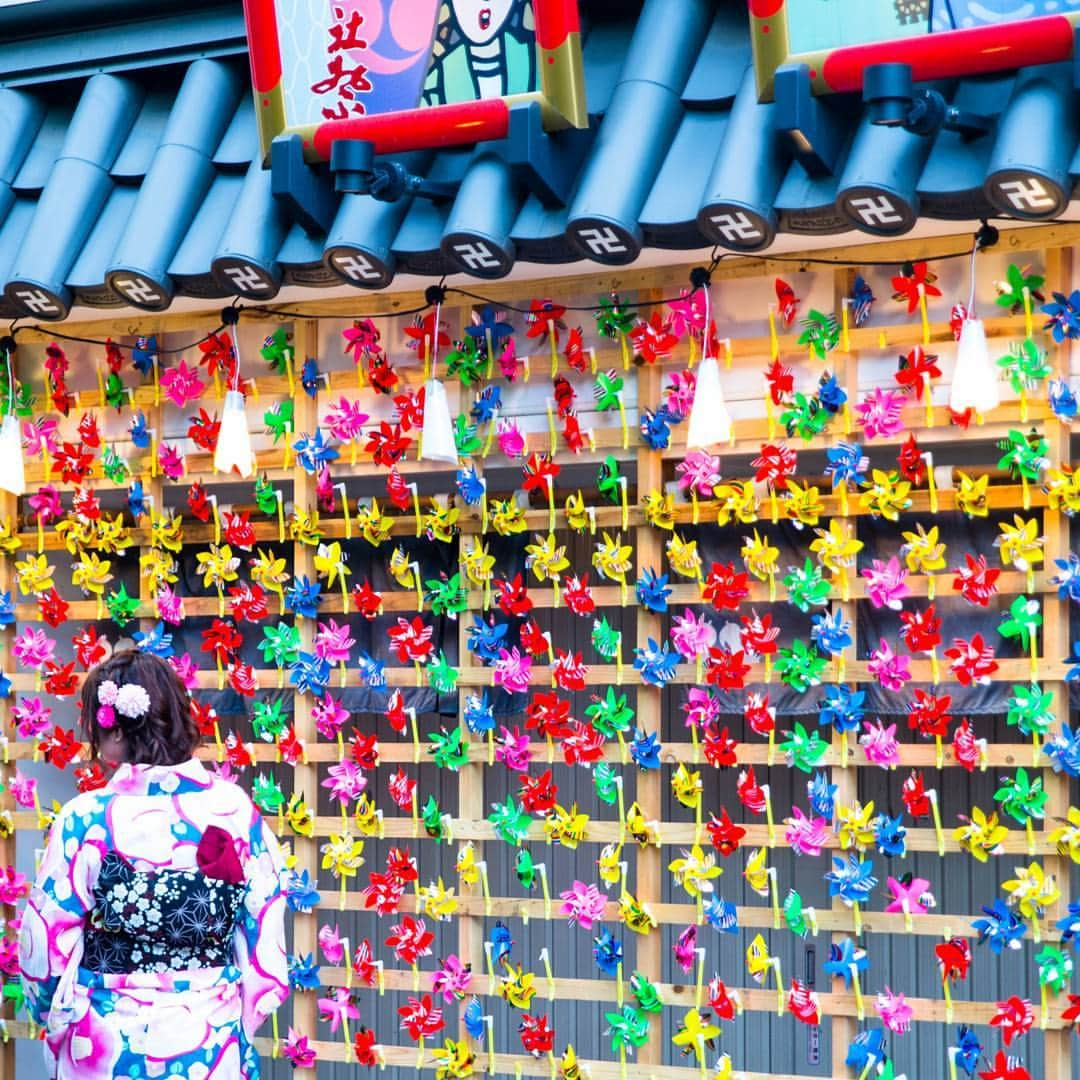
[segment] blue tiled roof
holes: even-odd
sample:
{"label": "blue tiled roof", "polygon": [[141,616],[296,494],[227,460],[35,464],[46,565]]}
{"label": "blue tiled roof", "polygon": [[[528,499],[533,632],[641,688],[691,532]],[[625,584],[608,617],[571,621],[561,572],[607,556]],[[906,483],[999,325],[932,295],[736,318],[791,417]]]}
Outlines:
{"label": "blue tiled roof", "polygon": [[520,186],[505,160],[483,148],[409,156],[412,171],[458,184],[456,197],[444,204],[417,199],[387,204],[359,194],[341,196],[327,232],[311,235],[289,219],[260,161],[245,58],[237,45],[181,62],[167,52],[159,62],[36,84],[23,73],[0,93],[0,316],[60,319],[76,304],[165,309],[176,295],[270,299],[282,285],[384,287],[400,272],[501,277],[517,262],[548,264],[586,259],[605,264],[629,263],[646,247],[688,251],[716,244],[738,251],[763,250],[782,232],[901,234],[922,217],[967,220],[994,213],[1039,220],[1062,214],[1080,174],[1080,109],[1070,64],[960,81],[941,90],[958,106],[992,115],[994,130],[973,140],[945,130],[931,139],[871,124],[860,101],[838,99],[828,104],[842,116],[846,137],[830,176],[810,176],[777,126],[777,106],[757,103],[744,7],[718,0],[646,0],[638,12],[587,24],[584,46],[588,101],[595,134],[564,207],[552,209]]}

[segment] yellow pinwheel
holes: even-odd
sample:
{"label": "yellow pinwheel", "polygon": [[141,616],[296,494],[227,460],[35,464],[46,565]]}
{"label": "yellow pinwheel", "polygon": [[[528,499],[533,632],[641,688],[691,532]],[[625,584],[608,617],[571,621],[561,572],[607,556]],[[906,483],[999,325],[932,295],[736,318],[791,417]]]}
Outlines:
{"label": "yellow pinwheel", "polygon": [[1033,862],[1027,867],[1014,867],[1015,878],[1003,882],[1002,887],[1009,896],[1010,902],[1016,906],[1024,916],[1030,919],[1036,919],[1041,917],[1045,908],[1056,902],[1061,896],[1053,875],[1048,875],[1039,863]]}
{"label": "yellow pinwheel", "polygon": [[430,508],[427,513],[423,515],[422,526],[428,536],[441,543],[451,543],[456,533],[456,528],[460,515],[460,509],[456,506],[445,503],[437,497],[431,497],[430,502]]}
{"label": "yellow pinwheel", "polygon": [[182,518],[174,514],[161,514],[152,512],[150,542],[153,547],[160,548],[178,554],[182,548],[184,531]]}
{"label": "yellow pinwheel", "polygon": [[296,542],[308,547],[317,547],[321,541],[322,537],[318,509],[309,511],[295,506],[289,525],[290,536]]}
{"label": "yellow pinwheel", "polygon": [[403,547],[399,545],[393,550],[388,566],[389,572],[399,586],[408,589],[415,588],[418,582],[417,577],[414,573],[414,563],[410,561]]}
{"label": "yellow pinwheel", "polygon": [[775,963],[769,952],[763,936],[759,933],[753,939],[747,949],[746,954],[747,970],[750,977],[759,984],[764,984],[769,972],[775,970]]}
{"label": "yellow pinwheel", "polygon": [[657,920],[648,907],[627,890],[620,895],[619,906],[620,916],[627,928],[636,933],[646,935],[658,925]]}
{"label": "yellow pinwheel", "polygon": [[344,582],[351,573],[340,543],[336,541],[329,544],[319,544],[313,559],[313,566],[318,576],[326,579],[328,589],[332,589],[340,582]]}
{"label": "yellow pinwheel", "polygon": [[24,560],[15,562],[16,578],[19,590],[22,595],[32,595],[49,592],[54,586],[54,567],[48,563],[45,554],[35,555],[31,554]]}
{"label": "yellow pinwheel", "polygon": [[597,860],[598,875],[602,883],[609,886],[617,883],[621,875],[621,845],[610,843],[603,847]]}
{"label": "yellow pinwheel", "polygon": [[1080,808],[1069,806],[1065,823],[1060,827],[1052,831],[1049,838],[1056,846],[1059,854],[1070,857],[1073,862],[1080,863]]}
{"label": "yellow pinwheel", "polygon": [[504,957],[503,962],[507,971],[500,980],[498,991],[499,996],[514,1008],[527,1010],[536,992],[535,984],[535,976],[531,973],[526,973],[521,965],[514,966]]}
{"label": "yellow pinwheel", "polygon": [[900,549],[909,572],[913,573],[932,574],[944,569],[947,565],[945,555],[947,545],[939,540],[940,529],[935,525],[927,529],[921,523],[916,523],[915,531],[906,531],[901,534],[905,542]]}
{"label": "yellow pinwheel", "polygon": [[544,827],[546,835],[552,840],[571,850],[576,849],[585,839],[589,820],[588,815],[579,812],[577,804],[573,803],[569,811],[556,803],[549,815],[545,818]]}
{"label": "yellow pinwheel", "polygon": [[955,495],[957,507],[970,518],[987,518],[989,513],[988,487],[989,483],[989,475],[984,475],[974,479],[967,474],[958,470],[957,475],[958,485]]}
{"label": "yellow pinwheel", "polygon": [[899,473],[873,469],[869,489],[859,496],[860,506],[873,516],[896,522],[900,514],[909,508],[911,504],[910,493],[912,486],[911,482],[901,478]]}
{"label": "yellow pinwheel", "polygon": [[525,512],[514,498],[504,500],[492,500],[490,507],[491,525],[499,535],[506,536],[524,532],[527,527]]}
{"label": "yellow pinwheel", "polygon": [[851,804],[837,806],[837,833],[841,848],[845,850],[852,848],[862,851],[872,844],[875,838],[874,816],[875,804],[871,799],[865,806],[856,801]]}
{"label": "yellow pinwheel", "polygon": [[12,554],[21,548],[22,542],[19,536],[12,518],[8,516],[0,521],[0,551],[8,555]]}
{"label": "yellow pinwheel", "polygon": [[95,533],[91,542],[96,549],[108,554],[119,554],[131,546],[133,542],[130,534],[130,530],[125,524],[121,513],[109,519],[108,515],[103,515],[97,520]]}
{"label": "yellow pinwheel", "polygon": [[480,588],[491,581],[494,573],[495,557],[491,555],[488,547],[480,539],[472,538],[468,546],[463,547],[461,555],[463,569],[469,581]]}
{"label": "yellow pinwheel", "polygon": [[579,490],[575,493],[568,496],[565,505],[565,512],[568,525],[572,530],[581,533],[592,528],[592,519],[589,514],[584,498]]}
{"label": "yellow pinwheel", "polygon": [[340,834],[331,834],[327,842],[320,847],[322,855],[321,867],[325,870],[330,870],[335,878],[350,878],[355,876],[358,870],[364,863],[363,857],[364,841],[353,837],[348,831],[343,830]]}
{"label": "yellow pinwheel", "polygon": [[55,531],[57,535],[62,541],[68,553],[74,556],[81,550],[90,546],[93,538],[92,522],[79,518],[66,518],[57,523]]}
{"label": "yellow pinwheel", "polygon": [[237,580],[240,559],[233,555],[231,547],[227,544],[219,546],[212,543],[207,551],[197,553],[197,572],[202,575],[204,589],[213,587],[220,591],[230,582]]}
{"label": "yellow pinwheel", "polygon": [[1076,472],[1066,463],[1062,463],[1057,467],[1047,470],[1045,482],[1050,509],[1072,516],[1080,513],[1080,472]]}
{"label": "yellow pinwheel", "polygon": [[1039,522],[1035,517],[1025,521],[1018,513],[1011,524],[1003,520],[999,525],[1000,535],[995,541],[1003,565],[1007,566],[1011,565],[1026,574],[1044,562],[1044,538],[1039,535]]}
{"label": "yellow pinwheel", "polygon": [[754,850],[748,857],[743,871],[743,875],[749,887],[760,896],[768,897],[770,892],[770,875],[767,863],[767,849],[763,847]]}
{"label": "yellow pinwheel", "polygon": [[673,794],[680,804],[690,809],[694,809],[700,805],[702,796],[703,786],[700,771],[696,770],[692,771],[688,770],[685,763],[680,762],[671,777],[670,783]]}
{"label": "yellow pinwheel", "polygon": [[713,892],[712,880],[720,876],[724,871],[715,863],[716,856],[713,852],[706,853],[700,844],[696,844],[690,849],[682,849],[681,856],[669,863],[668,870],[672,873],[675,883],[683,888],[689,897],[695,900],[699,897]]}
{"label": "yellow pinwheel", "polygon": [[596,544],[591,563],[602,577],[625,586],[627,573],[632,569],[632,546],[623,543],[621,533],[615,538],[605,531],[601,542]]}
{"label": "yellow pinwheel", "polygon": [[566,545],[556,545],[555,534],[549,534],[546,538],[536,535],[534,542],[525,546],[526,566],[530,567],[539,582],[557,581],[561,573],[570,567],[570,562],[566,555]]}
{"label": "yellow pinwheel", "polygon": [[744,538],[741,554],[746,571],[761,581],[767,581],[771,577],[775,576],[779,550],[774,546],[755,529],[751,537]]}
{"label": "yellow pinwheel", "polygon": [[646,520],[652,527],[666,531],[674,530],[675,518],[674,514],[675,508],[673,494],[654,489],[643,496],[642,501],[642,509]]}
{"label": "yellow pinwheel", "polygon": [[140,570],[141,576],[147,579],[153,591],[159,591],[163,586],[175,583],[178,579],[178,568],[175,558],[167,552],[157,548],[148,548],[140,555]]}
{"label": "yellow pinwheel", "polygon": [[721,527],[733,523],[742,524],[753,524],[758,518],[758,502],[753,483],[748,480],[721,484],[714,489],[714,496],[718,503],[717,522]]}
{"label": "yellow pinwheel", "polygon": [[697,548],[697,539],[687,541],[674,532],[672,536],[667,542],[666,549],[669,563],[673,571],[682,577],[697,581],[701,579],[702,573],[702,560]]}
{"label": "yellow pinwheel", "polygon": [[975,805],[964,824],[954,830],[954,837],[961,848],[969,852],[977,861],[986,863],[991,855],[999,855],[1003,852],[1002,843],[1009,834],[1007,828],[999,823],[998,815],[994,811],[988,815]]}
{"label": "yellow pinwheel", "polygon": [[815,538],[809,545],[810,550],[817,558],[821,566],[836,575],[855,565],[856,556],[863,547],[863,542],[852,535],[847,521],[839,518],[832,518],[827,529],[819,528],[815,529]]}
{"label": "yellow pinwheel", "polygon": [[672,1038],[673,1043],[678,1046],[684,1055],[693,1053],[698,1064],[704,1064],[706,1045],[711,1049],[711,1044],[721,1034],[720,1027],[709,1021],[707,1015],[694,1008],[687,1011],[683,1018],[679,1029]]}
{"label": "yellow pinwheel", "polygon": [[71,571],[71,577],[72,583],[86,594],[102,596],[107,583],[114,578],[110,572],[111,561],[101,559],[96,553],[90,552],[82,555],[73,565]]}
{"label": "yellow pinwheel", "polygon": [[377,500],[373,498],[369,505],[359,504],[357,511],[356,522],[362,536],[371,546],[378,547],[390,538],[394,519],[383,514]]}
{"label": "yellow pinwheel", "polygon": [[285,817],[290,827],[296,834],[310,838],[314,832],[314,819],[302,794],[294,792],[290,797],[285,812]]}
{"label": "yellow pinwheel", "polygon": [[634,801],[626,811],[625,818],[626,829],[636,842],[643,847],[650,843],[655,842],[657,836],[655,823],[647,821],[639,803]]}
{"label": "yellow pinwheel", "polygon": [[783,498],[783,506],[786,516],[795,522],[797,527],[814,527],[818,525],[821,515],[826,511],[821,500],[819,488],[808,483],[802,485],[790,477],[785,479],[785,492]]}
{"label": "yellow pinwheel", "polygon": [[422,912],[440,921],[449,921],[457,911],[459,905],[452,889],[447,889],[440,875],[436,882],[431,883],[419,891],[419,896]]}
{"label": "yellow pinwheel", "polygon": [[455,1040],[447,1037],[444,1045],[433,1049],[432,1053],[436,1064],[436,1080],[465,1080],[472,1075],[476,1056],[470,1048],[466,1039]]}
{"label": "yellow pinwheel", "polygon": [[276,556],[272,550],[257,549],[257,553],[250,561],[250,576],[253,582],[259,584],[268,591],[280,592],[289,580],[290,575],[286,568],[286,558]]}
{"label": "yellow pinwheel", "polygon": [[480,880],[480,873],[476,858],[476,850],[472,841],[468,841],[459,848],[456,860],[456,870],[463,884],[473,886]]}
{"label": "yellow pinwheel", "polygon": [[381,819],[373,800],[365,793],[360,796],[355,807],[353,821],[362,836],[371,837],[379,835]]}

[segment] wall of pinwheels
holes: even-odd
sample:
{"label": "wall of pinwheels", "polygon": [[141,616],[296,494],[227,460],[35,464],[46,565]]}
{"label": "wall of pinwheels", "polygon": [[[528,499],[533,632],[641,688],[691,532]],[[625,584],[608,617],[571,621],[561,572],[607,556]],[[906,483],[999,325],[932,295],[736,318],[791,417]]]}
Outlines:
{"label": "wall of pinwheels", "polygon": [[[376,297],[242,312],[238,328],[216,329],[218,312],[59,327],[70,341],[41,326],[17,334],[15,407],[23,419],[28,493],[0,506],[5,825],[7,914],[24,894],[52,801],[103,778],[78,741],[73,701],[84,668],[124,641],[166,655],[190,684],[209,762],[249,789],[288,847],[293,998],[261,1039],[268,1077],[355,1075],[358,1068],[465,1075],[720,1077],[1069,1077],[1079,989],[1073,970],[1080,749],[1070,705],[1080,568],[1069,533],[1080,490],[1070,466],[1080,309],[1066,230],[1014,232],[976,259],[973,303],[965,237],[866,248],[864,266],[731,260],[714,268],[708,307],[682,267],[484,287],[485,302],[450,289],[436,311],[419,296]],[[1001,404],[979,417],[948,408],[960,304],[982,319],[1001,374]],[[236,362],[259,463],[252,481],[212,471],[215,420]],[[686,451],[687,417],[703,352],[719,356],[734,438],[706,451]],[[445,378],[459,462],[417,461],[425,372]],[[36,1033],[21,1011],[7,931],[4,1015],[22,1073],[33,1075]]]}

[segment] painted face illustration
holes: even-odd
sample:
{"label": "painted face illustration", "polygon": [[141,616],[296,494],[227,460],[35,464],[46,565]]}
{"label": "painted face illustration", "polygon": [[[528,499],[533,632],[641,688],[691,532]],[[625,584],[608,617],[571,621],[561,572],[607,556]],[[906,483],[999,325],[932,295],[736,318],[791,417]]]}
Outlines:
{"label": "painted face illustration", "polygon": [[450,0],[454,16],[464,36],[475,45],[486,44],[498,35],[515,6],[515,0]]}

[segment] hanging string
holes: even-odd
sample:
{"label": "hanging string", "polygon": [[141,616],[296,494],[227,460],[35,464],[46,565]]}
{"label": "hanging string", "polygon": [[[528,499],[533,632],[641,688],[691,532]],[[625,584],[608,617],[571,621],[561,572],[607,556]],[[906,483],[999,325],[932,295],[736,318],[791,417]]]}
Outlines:
{"label": "hanging string", "polygon": [[979,249],[978,239],[972,246],[970,255],[971,259],[970,264],[970,286],[969,301],[967,311],[967,318],[975,318],[975,310],[974,306],[975,300],[976,278],[976,259]]}
{"label": "hanging string", "polygon": [[12,415],[14,411],[15,397],[14,382],[13,359],[12,361],[13,350],[9,348],[5,349],[8,384],[8,405],[5,415]]}

